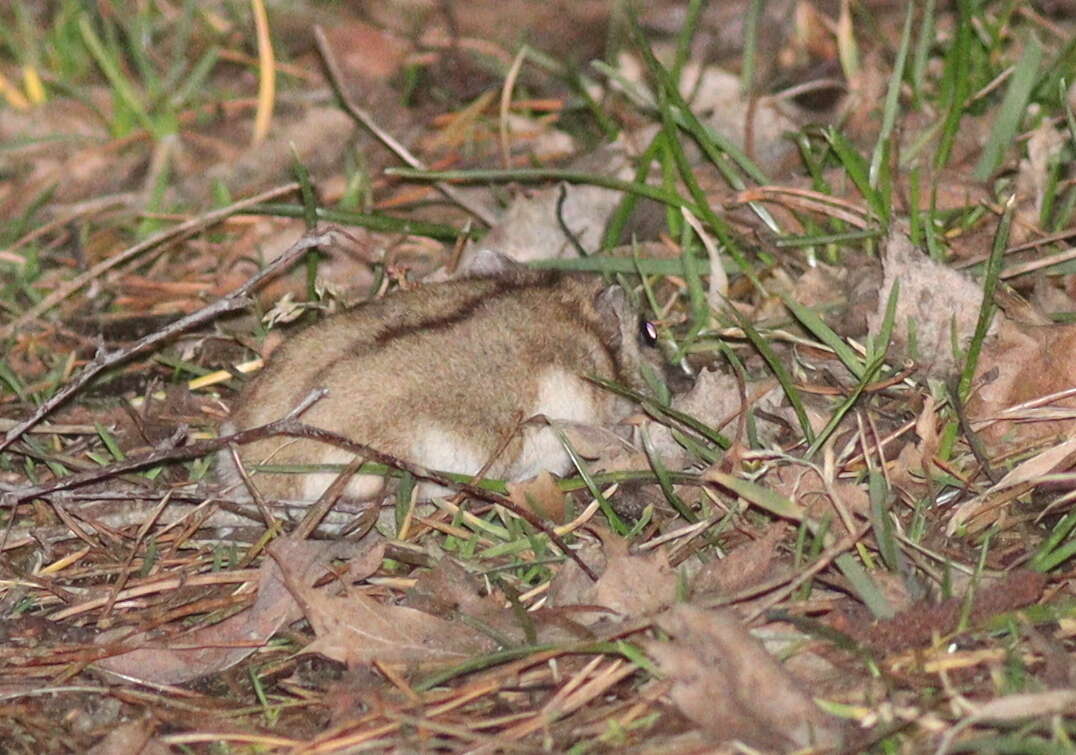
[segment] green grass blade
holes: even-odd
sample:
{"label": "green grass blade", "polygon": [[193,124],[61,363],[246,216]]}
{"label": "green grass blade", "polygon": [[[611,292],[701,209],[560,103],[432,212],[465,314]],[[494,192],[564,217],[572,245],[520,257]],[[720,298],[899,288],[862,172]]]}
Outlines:
{"label": "green grass blade", "polygon": [[809,422],[803,402],[789,372],[773,350],[748,320],[733,307],[728,307],[729,310],[748,339],[766,362],[782,387],[796,415],[805,439],[810,444],[814,439],[814,433]]}
{"label": "green grass blade", "polygon": [[412,180],[419,180],[432,182],[443,181],[466,183],[507,182],[540,182],[554,180],[597,186],[634,194],[677,207],[685,207],[701,217],[703,211],[678,195],[650,185],[636,183],[597,174],[560,169],[502,169],[442,171],[426,171],[400,167],[386,168],[385,174]]}
{"label": "green grass blade", "polygon": [[889,509],[889,490],[885,476],[879,470],[873,469],[869,472],[868,489],[871,507],[871,522],[882,558],[889,570],[896,574],[901,573],[904,565],[903,556],[896,539],[893,521]]}
{"label": "green grass blade", "polygon": [[157,136],[156,125],[145,109],[134,87],[123,74],[113,58],[106,50],[103,43],[94,30],[88,14],[84,13],[79,19],[78,25],[84,42],[97,64],[108,80],[116,94],[135,115],[140,124],[149,132]]}
{"label": "green grass blade", "polygon": [[675,491],[667,469],[664,465],[660,457],[655,451],[649,438],[644,430],[642,436],[644,450],[657,479],[661,490],[667,501],[678,514],[691,524],[699,519]]}
{"label": "green grass blade", "polygon": [[967,102],[972,90],[971,71],[973,39],[973,17],[976,4],[974,0],[958,0],[958,23],[952,40],[946,54],[942,78],[942,100],[946,114],[944,119],[934,162],[935,169],[940,170],[947,165]]}
{"label": "green grass blade", "polygon": [[[637,203],[638,197],[635,193],[624,193],[616,209],[609,220],[599,248],[603,250],[609,249],[617,245],[621,239]],[[645,185],[653,161],[664,145],[665,132],[657,132],[643,151],[637,163],[633,180],[635,184]]]}
{"label": "green grass blade", "polygon": [[684,65],[688,60],[691,53],[691,44],[697,30],[700,15],[705,5],[705,0],[689,0],[684,22],[681,27],[678,37],[673,67],[671,73],[672,78],[675,82],[679,82],[681,73]]}
{"label": "green grass blade", "polygon": [[557,428],[556,434],[590,493],[598,502],[601,509],[613,530],[620,536],[624,536],[631,529],[618,515],[608,500],[602,493],[599,486],[589,471],[584,460],[578,454],[572,446],[564,432]]}
{"label": "green grass blade", "polygon": [[[463,231],[447,225],[401,218],[384,215],[376,215],[317,207],[316,214],[318,220],[366,228],[376,231],[421,236],[442,240],[453,241],[463,235]],[[282,217],[305,218],[306,210],[303,205],[282,203],[265,203],[253,206],[242,214],[255,215],[259,214]]]}
{"label": "green grass blade", "polygon": [[712,471],[705,475],[706,479],[730,490],[740,497],[752,504],[774,515],[797,522],[804,521],[804,511],[802,507],[778,492],[755,483],[723,472]]}
{"label": "green grass blade", "polygon": [[1013,142],[1021,123],[1037,78],[1043,50],[1035,34],[1029,34],[1023,53],[1014,70],[990,134],[973,174],[978,181],[985,181],[998,169],[1007,150]]}
{"label": "green grass blade", "polygon": [[594,376],[587,376],[587,379],[604,388],[639,403],[649,414],[676,422],[693,431],[723,449],[729,448],[731,444],[729,440],[719,433],[693,417],[668,407],[664,406],[648,397],[616,383]]}
{"label": "green grass blade", "polygon": [[851,585],[853,591],[867,607],[876,619],[885,619],[892,618],[895,613],[890,603],[866,570],[853,556],[847,553],[843,553],[836,558],[834,562]]}
{"label": "green grass blade", "polygon": [[962,403],[968,399],[979,356],[996,308],[994,296],[1002,271],[1004,251],[1007,244],[1015,207],[1015,195],[1011,195],[1007,201],[995,235],[983,282],[983,296],[975,331],[968,347],[964,366],[960,379],[958,393]]}
{"label": "green grass blade", "polygon": [[741,68],[741,90],[745,93],[750,93],[754,91],[757,63],[759,22],[761,18],[764,4],[764,0],[749,0],[747,11],[744,22],[744,47]]}
{"label": "green grass blade", "polygon": [[871,181],[870,166],[852,143],[839,131],[835,128],[830,128],[825,131],[827,140],[845,171],[861,193],[876,217],[884,222],[888,221],[890,210],[880,192],[873,186]]}
{"label": "green grass blade", "polygon": [[876,142],[869,169],[869,184],[876,189],[879,187],[879,175],[895,123],[898,110],[900,90],[911,40],[912,23],[915,7],[915,3],[908,3],[900,46],[890,79],[883,109],[882,125]]}
{"label": "green grass blade", "polygon": [[798,303],[786,294],[782,293],[781,297],[786,306],[800,322],[809,331],[824,344],[831,348],[848,370],[858,379],[862,378],[866,369],[864,359],[858,354],[812,310]]}
{"label": "green grass blade", "polygon": [[924,98],[924,84],[926,77],[930,51],[935,39],[935,0],[926,0],[922,14],[913,62],[911,79],[913,92],[918,102]]}

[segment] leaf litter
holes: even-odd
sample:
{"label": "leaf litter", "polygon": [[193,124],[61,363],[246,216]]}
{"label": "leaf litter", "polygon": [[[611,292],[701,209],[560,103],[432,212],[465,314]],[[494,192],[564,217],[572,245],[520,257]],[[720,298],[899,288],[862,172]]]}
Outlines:
{"label": "leaf litter", "polygon": [[[4,505],[0,730],[14,752],[447,750],[648,751],[1062,751],[1076,734],[1071,723],[1073,383],[1073,71],[1071,15],[1064,3],[917,5],[792,1],[652,4],[625,14],[600,4],[382,2],[360,14],[339,6],[269,7],[277,85],[267,139],[251,141],[264,76],[249,3],[153,4],[129,19],[98,8],[13,2],[0,19],[14,33],[0,39],[0,271],[0,491]],[[579,475],[466,488],[432,508],[407,499],[408,479],[378,512],[340,499],[319,524],[272,500],[245,504],[214,482],[210,448],[245,373],[297,324],[395,288],[441,278],[490,246],[524,263],[616,276],[651,312],[662,352],[691,387],[641,401],[625,428],[560,428],[580,457]],[[284,265],[302,244],[331,225],[307,265]],[[270,265],[276,275],[242,301],[226,298]]]}

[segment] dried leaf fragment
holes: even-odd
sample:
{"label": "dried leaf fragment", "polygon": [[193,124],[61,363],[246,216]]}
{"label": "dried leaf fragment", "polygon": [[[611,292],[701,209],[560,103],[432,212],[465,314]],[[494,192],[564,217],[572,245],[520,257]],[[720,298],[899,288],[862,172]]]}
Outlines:
{"label": "dried leaf fragment", "polygon": [[670,696],[682,713],[702,728],[717,742],[738,739],[754,747],[780,752],[806,747],[836,747],[842,741],[842,726],[838,720],[824,713],[790,675],[741,624],[731,611],[708,611],[681,603],[664,614],[658,621],[659,627],[673,636],[671,642],[650,642],[646,648],[665,674],[674,681]]}

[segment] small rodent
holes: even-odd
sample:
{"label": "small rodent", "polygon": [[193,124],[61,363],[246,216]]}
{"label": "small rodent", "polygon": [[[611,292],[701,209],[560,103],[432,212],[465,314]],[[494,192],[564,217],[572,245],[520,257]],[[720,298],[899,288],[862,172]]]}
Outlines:
{"label": "small rodent", "polygon": [[[467,277],[396,292],[329,317],[286,340],[270,357],[266,366],[242,391],[225,430],[247,429],[282,418],[316,387],[329,392],[302,415],[302,421],[343,435],[394,456],[432,469],[474,475],[493,459],[486,476],[512,480],[525,479],[543,470],[564,474],[571,462],[556,433],[546,422],[519,423],[537,414],[558,422],[606,428],[630,414],[631,403],[585,378],[594,375],[646,392],[640,369],[645,361],[661,369],[650,323],[641,322],[621,287],[605,285],[598,276],[532,270],[489,252],[478,255]],[[335,479],[336,473],[253,473],[256,465],[347,464],[353,455],[345,450],[303,438],[273,437],[240,447],[240,458],[265,499],[313,503]],[[383,493],[383,476],[356,475],[343,494],[358,501]],[[229,453],[220,454],[221,479],[244,489]],[[427,487],[419,497],[428,497],[435,491]]]}

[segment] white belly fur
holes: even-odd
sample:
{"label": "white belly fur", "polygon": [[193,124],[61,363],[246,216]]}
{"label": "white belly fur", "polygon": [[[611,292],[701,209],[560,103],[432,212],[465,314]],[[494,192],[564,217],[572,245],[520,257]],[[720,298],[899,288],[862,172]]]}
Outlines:
{"label": "white belly fur", "polygon": [[[558,369],[548,371],[540,378],[538,399],[530,411],[531,416],[540,414],[553,421],[587,424],[596,424],[600,419],[592,386],[583,379]],[[512,479],[524,479],[532,477],[545,470],[561,475],[571,469],[571,460],[556,432],[548,425],[525,427],[523,436],[524,442],[520,455],[509,470],[507,476]]]}

